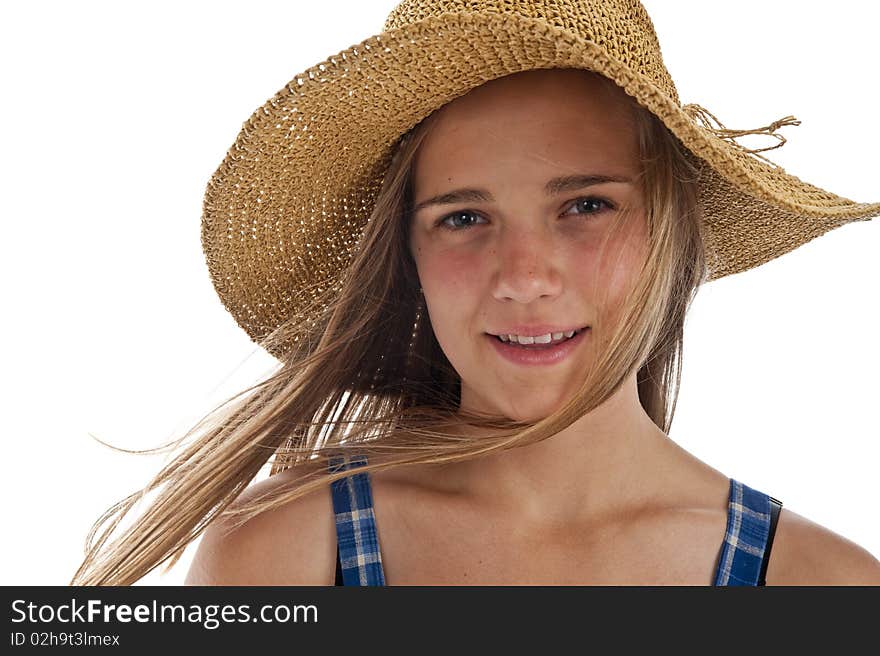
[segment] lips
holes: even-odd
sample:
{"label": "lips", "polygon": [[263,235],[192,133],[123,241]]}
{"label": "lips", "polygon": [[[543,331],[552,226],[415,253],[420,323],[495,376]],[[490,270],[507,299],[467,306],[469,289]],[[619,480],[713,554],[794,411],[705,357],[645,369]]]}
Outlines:
{"label": "lips", "polygon": [[496,352],[506,360],[517,365],[533,366],[538,365],[552,365],[563,361],[574,352],[590,333],[589,326],[578,331],[571,337],[561,342],[533,346],[515,344],[504,342],[494,335],[486,333],[486,337]]}

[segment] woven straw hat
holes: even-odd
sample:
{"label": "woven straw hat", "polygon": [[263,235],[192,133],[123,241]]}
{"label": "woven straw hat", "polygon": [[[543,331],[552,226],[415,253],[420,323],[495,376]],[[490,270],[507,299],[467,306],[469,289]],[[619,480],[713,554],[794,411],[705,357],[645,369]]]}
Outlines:
{"label": "woven straw hat", "polygon": [[786,142],[777,129],[800,122],[790,116],[753,130],[728,130],[707,110],[696,104],[681,104],[673,81],[666,69],[652,21],[638,0],[404,0],[391,11],[381,33],[334,55],[296,76],[251,115],[209,182],[203,203],[202,242],[211,279],[225,307],[254,341],[265,336],[298,312],[293,291],[307,289],[317,301],[334,292],[368,217],[399,138],[436,109],[487,81],[525,70],[543,68],[583,68],[605,75],[659,118],[703,164],[699,185],[710,280],[754,268],[842,225],[880,215],[880,203],[858,203],[802,181],[757,153],[771,148],[748,150],[735,140],[745,134],[765,134]]}

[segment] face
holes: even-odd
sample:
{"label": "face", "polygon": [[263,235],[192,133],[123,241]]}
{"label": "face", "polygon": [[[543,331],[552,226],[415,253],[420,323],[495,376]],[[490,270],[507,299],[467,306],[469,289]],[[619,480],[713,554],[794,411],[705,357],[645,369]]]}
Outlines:
{"label": "face", "polygon": [[[486,83],[440,109],[414,160],[413,195],[415,211],[411,219],[410,244],[432,329],[443,351],[461,378],[461,407],[531,422],[552,413],[577,391],[606,326],[630,286],[645,255],[647,232],[639,183],[638,147],[634,123],[622,90],[602,84],[598,76],[579,70],[540,70],[516,74]],[[552,363],[523,364],[502,356],[495,335],[525,324],[542,324],[566,328],[587,327],[563,358]],[[572,180],[576,176],[604,176],[618,181]],[[448,194],[461,189],[481,190],[455,199]],[[568,177],[569,183],[548,187],[549,181]],[[420,205],[446,194],[439,204]]]}

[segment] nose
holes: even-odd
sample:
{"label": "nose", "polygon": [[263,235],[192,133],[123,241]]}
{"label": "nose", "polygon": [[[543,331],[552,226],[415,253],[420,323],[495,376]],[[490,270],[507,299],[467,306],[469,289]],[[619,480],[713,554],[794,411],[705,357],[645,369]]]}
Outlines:
{"label": "nose", "polygon": [[556,248],[551,231],[542,226],[523,228],[508,227],[498,238],[494,255],[496,268],[493,289],[494,297],[499,300],[514,300],[525,304],[541,297],[552,297],[560,294],[562,279],[557,264]]}

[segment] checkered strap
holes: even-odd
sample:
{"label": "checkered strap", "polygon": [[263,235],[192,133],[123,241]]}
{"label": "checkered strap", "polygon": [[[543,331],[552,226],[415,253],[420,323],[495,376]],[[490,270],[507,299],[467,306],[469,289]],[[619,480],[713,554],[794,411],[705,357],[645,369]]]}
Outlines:
{"label": "checkered strap", "polygon": [[[384,586],[385,582],[375,520],[369,477],[369,473],[359,473],[331,482],[338,546],[338,556],[343,578],[343,586]],[[367,462],[365,456],[353,457],[337,456],[330,459],[330,472],[349,469]]]}
{"label": "checkered strap", "polygon": [[783,503],[732,478],[731,477],[727,525],[714,586],[753,586],[762,585],[772,539],[771,529],[775,529],[775,521],[771,527],[771,509],[776,510],[772,514],[775,518]]}

